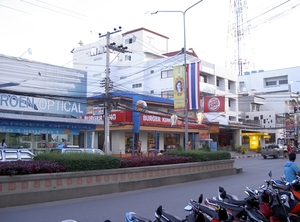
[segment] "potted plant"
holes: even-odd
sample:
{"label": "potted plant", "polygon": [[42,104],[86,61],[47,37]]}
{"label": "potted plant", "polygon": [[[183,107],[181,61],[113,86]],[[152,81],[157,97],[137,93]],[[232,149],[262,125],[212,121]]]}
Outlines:
{"label": "potted plant", "polygon": [[247,148],[246,148],[242,146],[241,146],[240,150],[242,154],[246,154],[245,153],[247,150]]}

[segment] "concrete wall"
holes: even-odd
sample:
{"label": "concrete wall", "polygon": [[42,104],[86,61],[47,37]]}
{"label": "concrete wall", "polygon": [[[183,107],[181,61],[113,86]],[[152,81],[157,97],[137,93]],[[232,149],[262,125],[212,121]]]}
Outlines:
{"label": "concrete wall", "polygon": [[0,208],[55,201],[92,196],[142,189],[192,181],[221,176],[231,175],[243,171],[234,167],[234,160],[213,161],[198,163],[178,164],[143,167],[127,168],[121,169],[80,172],[30,175],[0,176]]}

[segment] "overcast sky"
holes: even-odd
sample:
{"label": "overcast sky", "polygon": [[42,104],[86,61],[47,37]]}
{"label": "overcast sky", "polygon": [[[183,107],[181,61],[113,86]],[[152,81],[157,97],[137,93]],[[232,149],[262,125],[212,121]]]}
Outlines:
{"label": "overcast sky", "polygon": [[[180,50],[183,46],[183,13],[167,12],[153,15],[149,13],[159,10],[178,11],[184,11],[198,1],[196,0],[153,0],[149,1],[143,0],[116,0],[112,1],[98,0],[0,0],[0,26],[1,30],[0,41],[0,54],[18,57],[22,55],[28,48],[32,48],[32,55],[26,53],[21,57],[41,62],[62,66],[69,62],[66,66],[70,67],[72,58],[71,50],[78,45],[80,40],[85,44],[98,41],[98,33],[106,33],[121,25],[124,32],[143,27],[169,37],[169,51]],[[258,69],[270,70],[291,67],[300,65],[300,33],[298,26],[300,19],[300,0],[250,0],[248,4],[247,16],[243,20],[251,20],[250,33],[246,48],[254,65],[252,69]],[[228,27],[231,14],[229,8],[230,0],[204,0],[188,10],[185,15],[187,48],[193,48],[196,52],[200,59],[225,67],[225,62],[229,60],[227,56],[235,53],[233,48],[227,49],[231,40],[228,36]],[[291,6],[299,6],[290,11]]]}

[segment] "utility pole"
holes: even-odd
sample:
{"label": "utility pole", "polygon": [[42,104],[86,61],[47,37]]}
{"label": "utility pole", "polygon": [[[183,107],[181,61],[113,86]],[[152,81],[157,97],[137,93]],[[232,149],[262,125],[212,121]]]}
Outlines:
{"label": "utility pole", "polygon": [[109,93],[110,91],[113,87],[113,83],[110,79],[109,77],[110,71],[110,50],[117,51],[121,53],[129,53],[131,52],[127,51],[127,47],[123,47],[122,45],[116,46],[116,44],[114,43],[110,43],[110,35],[122,31],[121,27],[120,26],[118,30],[115,28],[113,32],[107,32],[107,34],[101,35],[101,33],[99,33],[99,38],[104,37],[106,37],[106,68],[105,72],[106,74],[105,79],[101,81],[101,85],[106,88],[105,89],[105,100],[104,107],[105,105],[104,120],[104,150],[106,154],[111,154],[110,145],[110,137],[109,120],[111,108],[111,103]]}

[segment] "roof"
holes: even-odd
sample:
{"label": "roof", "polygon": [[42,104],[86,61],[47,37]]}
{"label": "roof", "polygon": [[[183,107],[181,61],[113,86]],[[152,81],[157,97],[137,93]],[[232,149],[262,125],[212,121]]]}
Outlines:
{"label": "roof", "polygon": [[136,29],[126,32],[122,34],[124,36],[128,34],[134,33],[139,31],[143,31],[143,30],[162,37],[168,39],[170,38],[168,37],[158,33],[145,28],[139,28],[137,29]]}
{"label": "roof", "polygon": [[[110,92],[110,96],[113,98],[116,97],[120,97],[133,99],[134,96],[138,96],[142,98],[140,99],[150,102],[156,102],[170,104],[174,105],[174,100],[158,97],[156,96],[139,94],[127,91],[122,91],[116,90],[118,91],[114,91]],[[91,97],[88,97],[88,100],[100,99],[105,98],[105,93],[95,96]]]}
{"label": "roof", "polygon": [[[162,55],[169,57],[174,56],[179,54],[183,54],[183,50],[178,50],[180,51],[176,51],[165,53]],[[192,48],[188,48],[190,49],[186,50],[186,53],[193,56],[198,58],[197,54],[195,52]]]}

